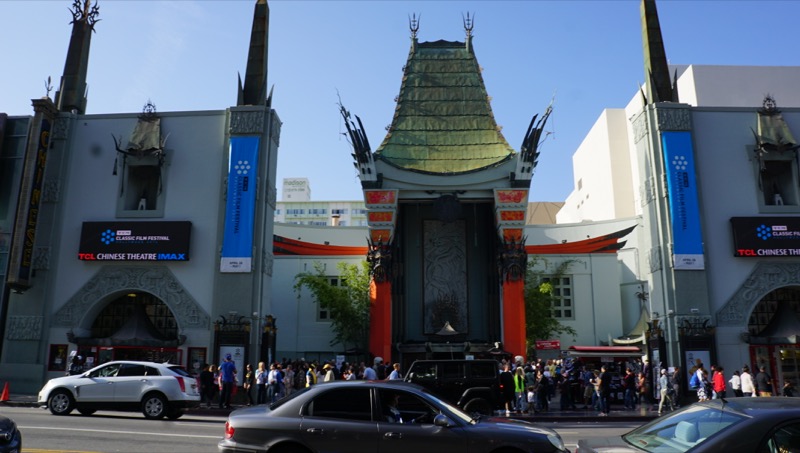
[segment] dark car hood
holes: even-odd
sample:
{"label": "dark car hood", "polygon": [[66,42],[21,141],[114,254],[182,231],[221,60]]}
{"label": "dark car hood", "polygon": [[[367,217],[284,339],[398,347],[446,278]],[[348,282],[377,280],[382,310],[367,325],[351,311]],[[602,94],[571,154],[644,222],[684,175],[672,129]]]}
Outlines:
{"label": "dark car hood", "polygon": [[14,430],[15,424],[12,420],[4,416],[0,416],[0,433],[2,433]]}
{"label": "dark car hood", "polygon": [[615,436],[613,437],[600,437],[588,438],[579,440],[576,453],[633,453],[640,453],[644,451],[633,447],[624,441],[621,436]]}
{"label": "dark car hood", "polygon": [[485,429],[509,431],[509,430],[521,432],[543,434],[543,435],[552,434],[556,434],[556,432],[548,428],[536,425],[528,421],[518,420],[500,417],[488,417],[486,418],[481,418],[477,423]]}

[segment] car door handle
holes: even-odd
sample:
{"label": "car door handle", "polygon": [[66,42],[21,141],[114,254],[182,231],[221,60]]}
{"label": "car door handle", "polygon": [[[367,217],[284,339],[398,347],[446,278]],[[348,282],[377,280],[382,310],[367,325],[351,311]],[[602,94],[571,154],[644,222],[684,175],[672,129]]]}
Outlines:
{"label": "car door handle", "polygon": [[394,439],[401,439],[402,437],[402,433],[394,432],[388,432],[384,434],[384,437]]}
{"label": "car door handle", "polygon": [[308,430],[307,428],[307,433],[311,434],[322,435],[324,434],[324,429],[318,428],[309,428]]}

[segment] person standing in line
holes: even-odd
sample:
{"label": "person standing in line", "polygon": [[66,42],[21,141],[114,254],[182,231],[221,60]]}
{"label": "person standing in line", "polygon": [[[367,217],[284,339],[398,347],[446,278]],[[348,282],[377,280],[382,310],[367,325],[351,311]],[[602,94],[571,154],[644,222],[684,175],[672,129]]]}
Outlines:
{"label": "person standing in line", "polygon": [[374,368],[370,367],[365,367],[363,372],[363,376],[364,380],[371,380],[373,381],[378,379],[377,373],[376,372]]}
{"label": "person standing in line", "polygon": [[650,403],[649,395],[647,389],[647,380],[645,372],[641,370],[638,374],[636,382],[636,386],[640,408],[647,410]]}
{"label": "person standing in line", "polygon": [[402,376],[400,372],[400,364],[398,363],[394,363],[392,367],[393,368],[391,372],[387,378],[387,380],[397,380],[402,379]]}
{"label": "person standing in line", "polygon": [[308,365],[308,369],[306,372],[306,387],[310,387],[316,384],[317,382],[316,367],[314,363],[312,363]]}
{"label": "person standing in line", "polygon": [[606,365],[601,365],[601,371],[597,379],[597,383],[599,395],[600,411],[599,416],[608,416],[610,411],[609,404],[609,400],[611,379],[611,375],[608,371]]}
{"label": "person standing in line", "polygon": [[794,397],[794,388],[793,384],[791,380],[786,380],[783,387],[782,392],[782,396],[787,397]]}
{"label": "person standing in line", "polygon": [[672,400],[673,405],[677,408],[680,407],[680,402],[682,397],[681,390],[681,367],[675,367],[670,383],[673,389]]}
{"label": "person standing in line", "polygon": [[712,379],[712,383],[713,393],[712,399],[718,399],[726,397],[726,381],[724,375],[724,367],[720,366],[717,366]]}
{"label": "person standing in line", "polygon": [[514,410],[515,388],[515,381],[514,376],[511,370],[511,364],[505,362],[503,370],[500,374],[499,380],[503,399],[505,408],[505,414],[510,415]]}
{"label": "person standing in line", "polygon": [[773,392],[772,382],[772,378],[766,371],[766,367],[762,365],[759,369],[759,373],[756,375],[755,380],[756,388],[759,397],[771,397]]}
{"label": "person standing in line", "polygon": [[212,365],[205,363],[198,377],[200,387],[201,399],[201,405],[204,401],[210,409],[215,393],[216,385],[214,381],[214,375],[212,369]]}
{"label": "person standing in line", "polygon": [[521,413],[527,410],[527,404],[526,381],[524,370],[521,366],[518,366],[514,373],[516,412]]}
{"label": "person standing in line", "polygon": [[730,384],[735,397],[741,397],[743,396],[741,388],[741,379],[740,374],[738,370],[734,370],[730,380],[728,381]]}
{"label": "person standing in line", "polygon": [[246,367],[244,376],[243,389],[246,395],[248,401],[247,406],[253,406],[252,388],[254,381],[255,374],[250,364],[246,364]]}
{"label": "person standing in line", "polygon": [[627,368],[624,376],[622,379],[622,385],[624,389],[624,408],[631,410],[635,409],[635,404],[636,378],[631,368]]}
{"label": "person standing in line", "polygon": [[674,406],[668,392],[670,384],[669,379],[667,375],[667,370],[662,368],[658,382],[658,388],[660,396],[660,399],[658,407],[658,412],[659,416],[662,415],[663,407],[665,401],[668,401],[670,410],[674,410]]}
{"label": "person standing in line", "polygon": [[758,396],[755,392],[755,386],[754,382],[753,377],[750,373],[749,365],[743,365],[742,371],[740,375],[742,396],[747,397]]}
{"label": "person standing in line", "polygon": [[335,375],[333,371],[333,367],[330,364],[326,363],[323,367],[323,371],[324,375],[323,382],[330,382],[335,381]]}
{"label": "person standing in line", "polygon": [[234,363],[231,354],[226,354],[225,359],[219,368],[221,387],[221,392],[219,404],[219,408],[230,408],[231,398],[236,375],[237,371]]}
{"label": "person standing in line", "polygon": [[263,362],[259,362],[257,370],[255,379],[257,391],[256,404],[265,404],[267,399],[267,392],[268,372],[266,369],[265,363]]}
{"label": "person standing in line", "polygon": [[295,373],[292,364],[287,364],[285,368],[283,381],[283,385],[285,396],[289,396],[293,392],[295,384]]}

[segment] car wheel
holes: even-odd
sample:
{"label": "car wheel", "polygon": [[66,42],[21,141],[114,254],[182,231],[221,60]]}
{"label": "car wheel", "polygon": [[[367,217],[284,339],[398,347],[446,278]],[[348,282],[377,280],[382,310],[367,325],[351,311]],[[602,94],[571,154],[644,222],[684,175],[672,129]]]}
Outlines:
{"label": "car wheel", "polygon": [[96,409],[82,407],[78,407],[77,409],[80,414],[85,416],[89,416],[95,413]]}
{"label": "car wheel", "polygon": [[67,390],[61,389],[53,392],[48,399],[48,407],[52,414],[57,415],[67,415],[72,412],[75,405],[73,397]]}
{"label": "car wheel", "polygon": [[172,410],[167,413],[167,418],[171,420],[176,420],[182,416],[183,416],[185,412],[181,410]]}
{"label": "car wheel", "polygon": [[491,405],[485,399],[479,398],[474,398],[467,402],[464,406],[464,411],[469,414],[478,413],[482,415],[492,415],[492,410]]}
{"label": "car wheel", "polygon": [[146,395],[142,402],[142,411],[144,416],[148,419],[159,419],[163,417],[167,414],[167,400],[161,394],[151,393]]}

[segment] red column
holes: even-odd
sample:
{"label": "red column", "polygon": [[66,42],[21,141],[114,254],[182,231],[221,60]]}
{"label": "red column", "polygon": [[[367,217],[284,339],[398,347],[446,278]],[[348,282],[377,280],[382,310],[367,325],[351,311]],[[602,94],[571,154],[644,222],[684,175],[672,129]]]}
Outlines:
{"label": "red column", "polygon": [[524,298],[524,279],[513,281],[507,279],[503,282],[502,289],[503,315],[503,346],[504,350],[525,358],[527,350],[526,345],[526,326]]}
{"label": "red column", "polygon": [[369,351],[375,356],[383,357],[385,363],[392,363],[391,354],[391,340],[392,336],[391,327],[391,284],[389,281],[383,282],[376,282],[373,278],[370,283],[370,322]]}

